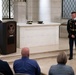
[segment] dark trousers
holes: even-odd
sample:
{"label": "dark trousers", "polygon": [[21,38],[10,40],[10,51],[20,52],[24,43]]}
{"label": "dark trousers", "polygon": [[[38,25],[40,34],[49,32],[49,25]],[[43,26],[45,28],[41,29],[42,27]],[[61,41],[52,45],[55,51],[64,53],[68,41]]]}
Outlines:
{"label": "dark trousers", "polygon": [[70,58],[73,58],[73,48],[75,42],[75,48],[76,46],[76,37],[75,39],[73,38],[69,38],[69,42],[70,52]]}

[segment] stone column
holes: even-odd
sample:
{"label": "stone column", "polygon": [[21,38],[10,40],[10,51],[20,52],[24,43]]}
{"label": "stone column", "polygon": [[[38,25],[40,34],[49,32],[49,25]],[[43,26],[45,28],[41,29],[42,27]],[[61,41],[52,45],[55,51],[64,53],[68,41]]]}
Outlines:
{"label": "stone column", "polygon": [[33,0],[27,0],[27,18],[29,21],[33,21],[33,6],[32,3],[33,5]]}
{"label": "stone column", "polygon": [[18,22],[16,23],[25,23],[26,21],[26,2],[15,2],[14,5],[14,20]]}
{"label": "stone column", "polygon": [[47,22],[51,22],[51,0],[39,0],[39,20],[42,21]]}
{"label": "stone column", "polygon": [[2,22],[2,0],[0,0],[0,19]]}

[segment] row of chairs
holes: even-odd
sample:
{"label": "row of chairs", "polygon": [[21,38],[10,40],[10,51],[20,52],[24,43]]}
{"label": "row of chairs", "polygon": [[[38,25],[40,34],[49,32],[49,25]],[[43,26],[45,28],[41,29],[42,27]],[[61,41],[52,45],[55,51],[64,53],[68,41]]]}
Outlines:
{"label": "row of chairs", "polygon": [[[29,75],[29,74],[17,73],[13,74],[16,75]],[[0,73],[0,75],[5,75],[2,73]],[[42,73],[41,73],[41,75],[46,75]]]}
{"label": "row of chairs", "polygon": [[[29,75],[29,74],[17,73],[13,74],[16,75]],[[5,75],[2,73],[0,73],[0,75]],[[42,73],[41,73],[41,75],[46,75]]]}
{"label": "row of chairs", "polygon": [[[29,75],[29,74],[17,73],[13,74],[16,75]],[[0,75],[5,75],[2,73],[0,73]]]}

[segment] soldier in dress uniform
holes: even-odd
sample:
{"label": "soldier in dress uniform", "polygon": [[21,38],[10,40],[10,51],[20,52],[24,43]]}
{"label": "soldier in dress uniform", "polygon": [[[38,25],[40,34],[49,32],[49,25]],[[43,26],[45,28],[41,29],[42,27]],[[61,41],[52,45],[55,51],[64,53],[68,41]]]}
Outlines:
{"label": "soldier in dress uniform", "polygon": [[71,15],[72,19],[69,19],[67,23],[67,28],[69,40],[69,44],[70,52],[69,60],[73,59],[73,47],[75,42],[75,48],[76,46],[76,12],[71,12]]}

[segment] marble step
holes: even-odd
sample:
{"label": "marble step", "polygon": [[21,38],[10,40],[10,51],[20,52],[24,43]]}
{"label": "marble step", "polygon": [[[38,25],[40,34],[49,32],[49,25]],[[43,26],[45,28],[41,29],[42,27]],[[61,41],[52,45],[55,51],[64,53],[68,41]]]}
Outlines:
{"label": "marble step", "polygon": [[[50,51],[43,52],[33,53],[30,54],[30,58],[33,59],[37,60],[47,58],[51,57],[49,58],[57,57],[58,53],[62,51],[64,51],[68,54],[69,54],[69,50],[68,49],[66,50],[62,50]],[[6,61],[11,64],[14,60],[21,58],[21,54],[11,54],[9,55],[1,55],[0,58],[1,59]],[[75,55],[76,53],[76,51],[74,50]]]}
{"label": "marble step", "polygon": [[[42,61],[42,59],[53,58],[57,57],[58,53],[62,51],[64,51],[68,54],[66,55],[69,55],[69,50],[67,49],[65,50],[59,50],[51,51],[47,50],[43,52],[32,53],[30,54],[30,58],[33,59],[37,60],[37,61],[41,59]],[[13,54],[3,55],[0,56],[0,60],[1,59],[8,62],[11,66],[13,62],[13,61],[17,59],[21,58],[21,54],[19,53],[20,54],[14,53]],[[76,51],[74,49],[74,54],[76,54]]]}

